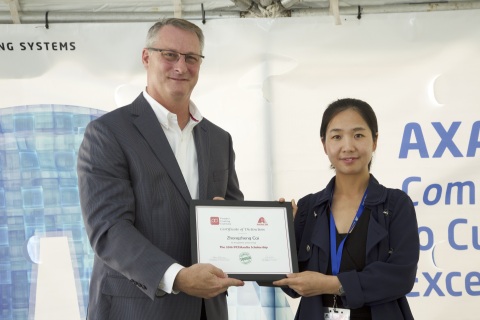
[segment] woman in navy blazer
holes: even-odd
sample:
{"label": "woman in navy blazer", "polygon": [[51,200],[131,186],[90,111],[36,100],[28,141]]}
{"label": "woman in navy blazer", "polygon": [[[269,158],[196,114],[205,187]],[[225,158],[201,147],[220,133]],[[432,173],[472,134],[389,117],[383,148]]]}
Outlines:
{"label": "woman in navy blazer", "polygon": [[414,319],[406,298],[415,282],[419,251],[418,228],[414,206],[408,195],[400,190],[383,187],[370,173],[371,159],[377,145],[378,127],[375,113],[366,102],[355,99],[340,99],[330,104],[323,114],[320,134],[324,149],[336,173],[323,191],[300,198],[297,206],[293,203],[296,212],[294,221],[300,273],[290,274],[284,279],[274,282],[275,285],[287,287],[283,290],[292,297],[302,297],[295,319],[301,320],[318,319],[334,319],[333,315],[343,315],[345,319]]}

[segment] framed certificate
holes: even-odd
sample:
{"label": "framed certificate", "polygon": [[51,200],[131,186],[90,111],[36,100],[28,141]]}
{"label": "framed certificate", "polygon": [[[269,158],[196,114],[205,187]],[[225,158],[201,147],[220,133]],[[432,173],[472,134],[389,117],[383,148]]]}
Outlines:
{"label": "framed certificate", "polygon": [[286,274],[298,272],[298,266],[293,224],[292,204],[271,201],[192,200],[190,205],[191,219],[192,257],[193,263],[210,263],[221,269],[231,277],[246,281],[256,281],[261,285],[271,285],[272,281],[284,278]]}

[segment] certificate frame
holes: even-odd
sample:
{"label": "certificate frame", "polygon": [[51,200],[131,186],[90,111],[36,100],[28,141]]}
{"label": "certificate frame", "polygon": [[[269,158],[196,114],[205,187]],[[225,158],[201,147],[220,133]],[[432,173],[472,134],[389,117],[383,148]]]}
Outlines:
{"label": "certificate frame", "polygon": [[270,286],[272,282],[286,277],[286,274],[298,272],[298,262],[295,237],[293,225],[293,216],[291,203],[287,202],[269,201],[210,200],[209,200],[191,200],[190,205],[190,218],[192,263],[210,263],[220,268],[231,277],[246,281],[256,281],[259,285]]}

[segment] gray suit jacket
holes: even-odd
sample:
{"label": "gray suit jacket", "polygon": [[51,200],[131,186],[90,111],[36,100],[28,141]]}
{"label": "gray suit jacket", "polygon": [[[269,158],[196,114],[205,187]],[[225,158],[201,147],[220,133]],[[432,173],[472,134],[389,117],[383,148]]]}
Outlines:
{"label": "gray suit jacket", "polygon": [[[113,319],[117,320],[180,319],[200,319],[201,299],[181,293],[159,296],[157,292],[158,285],[168,267],[175,262],[185,266],[191,266],[191,251],[189,213],[190,194],[178,164],[164,133],[151,107],[141,94],[132,104],[115,110],[93,121],[87,126],[79,152],[77,168],[81,207],[86,230],[95,255],[90,285],[88,319],[93,320]],[[231,137],[228,133],[204,118],[193,130],[198,159],[200,199],[211,199],[215,196],[221,196],[228,200],[243,200],[234,165],[235,158]],[[208,320],[228,319],[225,293],[205,301]]]}

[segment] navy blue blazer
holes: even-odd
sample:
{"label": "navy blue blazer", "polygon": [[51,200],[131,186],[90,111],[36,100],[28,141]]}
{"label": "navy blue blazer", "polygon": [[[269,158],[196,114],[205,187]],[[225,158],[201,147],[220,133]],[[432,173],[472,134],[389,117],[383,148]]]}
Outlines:
{"label": "navy blue blazer", "polygon": [[[346,293],[342,298],[344,306],[351,309],[367,306],[371,307],[372,319],[387,319],[391,320],[402,319],[414,319],[405,295],[412,290],[415,282],[419,252],[419,243],[418,228],[415,210],[412,202],[409,196],[401,190],[387,188],[382,185],[371,175],[368,187],[368,195],[365,202],[365,208],[370,209],[371,213],[368,229],[366,248],[366,266],[361,272],[351,271],[338,273],[338,277]],[[325,189],[315,194],[307,195],[298,201],[298,211],[294,221],[299,265],[302,272],[308,270],[326,273],[328,268],[330,247],[329,242],[329,224],[328,215],[335,178],[332,179]],[[304,320],[323,319],[322,295],[311,297],[302,297],[295,319]],[[286,293],[293,297],[299,297],[293,290],[285,289]]]}

